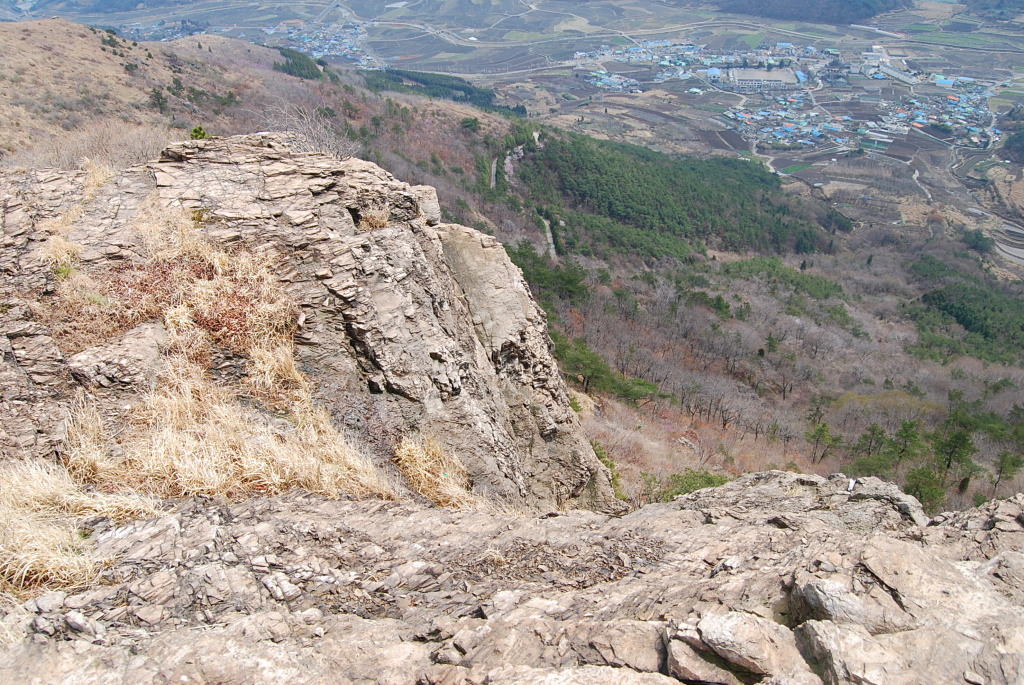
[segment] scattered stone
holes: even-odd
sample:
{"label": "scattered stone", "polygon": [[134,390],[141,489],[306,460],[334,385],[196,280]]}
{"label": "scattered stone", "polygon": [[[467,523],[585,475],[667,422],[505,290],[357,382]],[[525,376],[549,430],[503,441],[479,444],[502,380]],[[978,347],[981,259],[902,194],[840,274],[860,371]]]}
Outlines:
{"label": "scattered stone", "polygon": [[56,612],[63,608],[67,593],[60,591],[55,591],[44,594],[34,599],[36,610],[40,613],[47,614]]}

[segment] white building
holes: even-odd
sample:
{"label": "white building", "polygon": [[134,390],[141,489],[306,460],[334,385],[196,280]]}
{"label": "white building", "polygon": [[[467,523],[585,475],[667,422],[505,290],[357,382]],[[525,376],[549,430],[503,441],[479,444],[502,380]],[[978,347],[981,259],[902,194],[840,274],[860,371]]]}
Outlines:
{"label": "white building", "polygon": [[797,77],[792,69],[774,69],[770,71],[762,69],[729,69],[727,78],[724,82],[724,86],[741,92],[762,91],[794,90],[800,87]]}

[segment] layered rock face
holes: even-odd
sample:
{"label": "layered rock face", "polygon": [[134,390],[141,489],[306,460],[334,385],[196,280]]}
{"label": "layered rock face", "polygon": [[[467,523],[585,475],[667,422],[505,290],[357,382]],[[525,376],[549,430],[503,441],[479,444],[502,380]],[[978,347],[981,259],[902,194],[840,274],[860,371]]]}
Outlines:
{"label": "layered rock face", "polygon": [[[302,368],[316,383],[316,393],[353,440],[384,463],[403,435],[434,436],[467,465],[476,493],[526,509],[581,506],[610,511],[622,509],[612,494],[609,475],[582,434],[551,353],[544,314],[533,301],[520,273],[493,238],[463,226],[443,224],[433,188],[407,186],[371,163],[290,152],[286,138],[274,133],[190,142],[168,148],[159,161],[90,186],[85,174],[14,173],[0,179],[5,247],[0,265],[5,277],[0,323],[5,401],[2,406],[3,450],[8,456],[48,455],[60,441],[67,400],[79,385],[106,395],[138,393],[153,377],[161,342],[158,322],[67,358],[44,325],[33,319],[29,299],[54,288],[53,271],[34,257],[34,249],[53,232],[45,227],[64,217],[66,238],[82,248],[78,257],[84,270],[140,259],[140,237],[131,227],[144,202],[192,210],[207,238],[219,246],[255,251],[264,256],[299,309],[297,339]],[[219,374],[241,373],[239,359],[217,359]]]}
{"label": "layered rock face", "polygon": [[33,634],[0,654],[0,682],[387,683],[612,683],[935,684],[1020,683],[1024,669],[1024,555],[1024,496],[928,522],[915,502],[890,485],[870,478],[850,494],[845,480],[770,471],[617,517],[582,510],[538,517],[444,510],[405,503],[336,501],[298,494],[231,505],[195,500],[161,519],[120,527],[96,521],[99,552],[115,559],[101,586],[79,593],[53,593],[28,602],[18,620]]}

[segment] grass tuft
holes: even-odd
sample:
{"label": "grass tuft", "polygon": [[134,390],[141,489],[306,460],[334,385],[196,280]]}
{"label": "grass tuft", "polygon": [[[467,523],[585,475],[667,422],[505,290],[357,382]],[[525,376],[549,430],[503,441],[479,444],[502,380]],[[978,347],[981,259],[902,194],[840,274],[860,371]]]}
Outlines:
{"label": "grass tuft", "polygon": [[386,228],[390,220],[390,208],[386,206],[378,207],[368,208],[362,213],[358,229],[365,232]]}
{"label": "grass tuft", "polygon": [[[180,354],[170,358],[156,388],[120,435],[116,451],[109,448],[111,440],[96,419],[95,409],[82,409],[69,425],[68,447],[65,457],[69,472],[102,490],[146,492],[160,497],[221,496],[234,500],[256,495],[276,495],[296,487],[332,498],[344,494],[393,498],[392,490],[384,477],[370,461],[352,449],[331,422],[329,412],[314,403],[309,382],[295,370],[287,399],[288,417],[272,421],[256,408],[244,405],[239,393],[212,380],[204,368]],[[287,386],[287,380],[273,370],[295,368],[280,360],[285,351],[277,351],[278,365],[262,372],[262,380],[271,385]]]}
{"label": "grass tuft", "polygon": [[441,444],[436,438],[416,439],[405,437],[395,453],[395,460],[401,472],[412,488],[439,506],[461,509],[474,509],[482,507],[486,501],[469,491],[472,483],[464,464],[457,457],[446,452]]}
{"label": "grass tuft", "polygon": [[51,463],[39,461],[20,461],[0,464],[0,591],[19,596],[61,587],[74,587],[86,584],[94,578],[99,562],[90,554],[91,544],[80,534],[82,521],[88,517],[100,516],[120,521],[152,517],[158,513],[157,503],[152,498],[135,494],[123,494],[85,491],[66,468]]}
{"label": "grass tuft", "polygon": [[82,248],[77,244],[69,240],[65,236],[58,234],[53,234],[39,248],[39,257],[56,272],[60,270],[66,270],[70,275],[70,269],[77,261]]}

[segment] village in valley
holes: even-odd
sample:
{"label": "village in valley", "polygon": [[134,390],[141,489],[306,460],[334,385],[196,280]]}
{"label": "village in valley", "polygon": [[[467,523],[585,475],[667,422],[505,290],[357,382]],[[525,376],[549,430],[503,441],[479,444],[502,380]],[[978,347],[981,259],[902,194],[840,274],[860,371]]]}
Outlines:
{"label": "village in valley", "polygon": [[514,0],[495,0],[487,11],[464,13],[433,2],[329,0],[253,7],[229,1],[207,3],[182,16],[173,4],[153,3],[120,13],[81,17],[86,21],[109,25],[131,40],[171,40],[190,35],[216,34],[270,46],[296,49],[340,68],[418,70],[456,75],[496,89],[507,105],[524,107],[532,117],[674,152],[760,153],[770,156],[874,150],[907,161],[918,147],[990,150],[1001,137],[989,100],[1005,111],[1024,96],[1022,29],[1010,21],[994,32],[946,3],[927,2],[873,19],[873,25],[815,25],[726,15],[681,8],[594,4],[568,9],[557,2],[527,7]]}
{"label": "village in valley", "polygon": [[334,69],[422,71],[459,77],[496,93],[496,104],[543,124],[674,154],[723,155],[759,161],[791,182],[800,182],[852,219],[898,225],[919,221],[915,202],[940,202],[964,208],[964,225],[988,231],[1010,258],[1024,260],[1024,230],[980,204],[973,189],[1019,181],[1024,169],[1003,163],[996,153],[1003,138],[999,115],[1024,105],[1024,21],[989,22],[964,12],[961,6],[927,0],[871,19],[871,24],[815,24],[709,12],[696,7],[630,2],[572,4],[553,0],[528,5],[518,0],[493,0],[484,9],[468,0],[377,3],[373,0],[330,0],[254,5],[214,0],[183,13],[174,3],[157,2],[121,12],[77,16],[79,21],[110,29],[131,40],[169,41],[188,36],[218,35],[301,52]]}
{"label": "village in valley", "polygon": [[[566,60],[550,64],[552,72],[571,68],[573,75],[599,91],[637,95],[654,88],[685,84],[684,93],[690,100],[702,96],[715,106],[715,92],[740,95],[739,103],[722,108],[714,120],[724,129],[737,131],[753,149],[782,151],[805,150],[832,152],[861,149],[886,150],[913,130],[941,144],[987,149],[1000,135],[986,100],[999,86],[1012,87],[990,73],[954,74],[928,71],[933,65],[917,64],[903,52],[872,44],[858,53],[788,41],[762,42],[745,49],[723,50],[682,39],[637,40],[635,45],[619,46],[602,45],[591,51],[575,51]],[[383,60],[370,49],[369,35],[378,22],[360,22],[339,5],[342,23],[324,23],[290,19],[266,28],[201,26],[185,22],[126,25],[120,31],[135,40],[166,40],[188,35],[214,33],[292,49],[361,69],[408,68],[407,60]],[[860,27],[864,33],[901,35],[870,27]],[[563,100],[571,102],[583,99],[568,92]],[[622,72],[621,67],[640,69],[643,73]]]}
{"label": "village in valley", "polygon": [[[844,55],[839,49],[795,45],[790,42],[764,43],[751,50],[718,52],[699,45],[662,40],[641,42],[639,46],[574,54],[576,62],[614,62],[659,68],[651,82],[659,85],[676,79],[691,86],[685,92],[696,97],[712,91],[743,94],[741,104],[730,106],[716,118],[725,127],[738,131],[746,139],[762,149],[791,150],[803,148],[835,152],[852,149],[886,149],[913,129],[943,144],[988,148],[999,134],[986,97],[998,83],[990,78],[929,73],[899,55],[891,55],[879,44],[857,55]],[[609,92],[642,93],[646,85],[637,80],[600,68],[587,72],[586,82]],[[900,92],[893,82],[909,87]]]}

